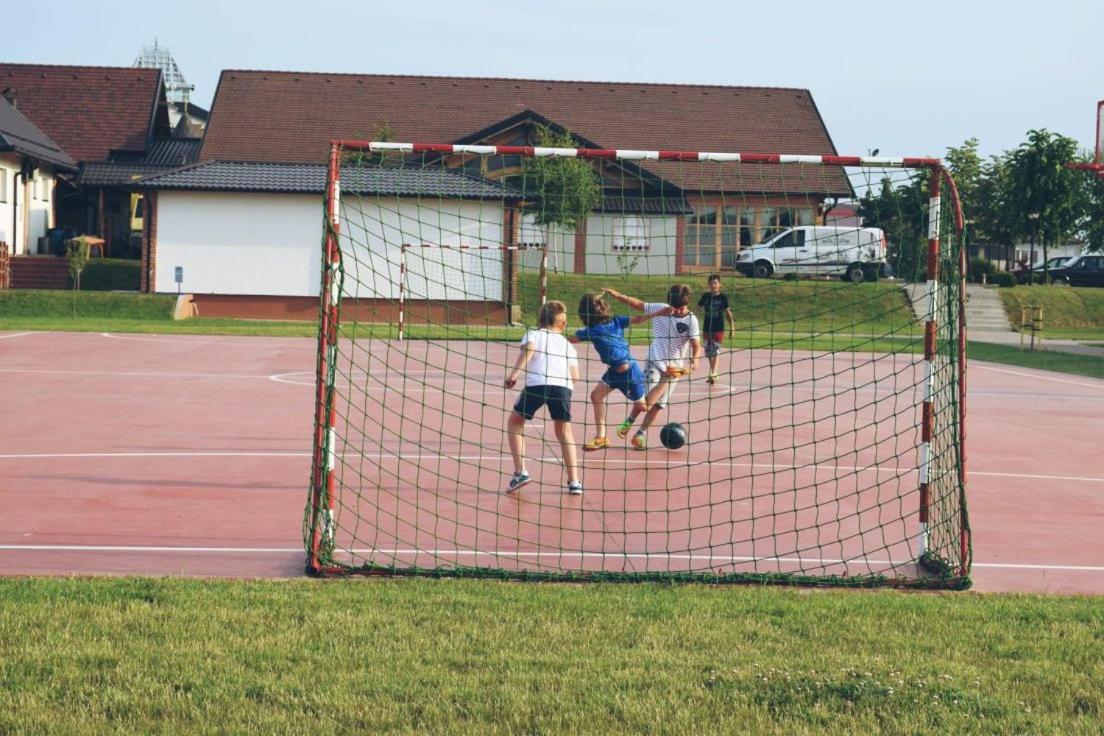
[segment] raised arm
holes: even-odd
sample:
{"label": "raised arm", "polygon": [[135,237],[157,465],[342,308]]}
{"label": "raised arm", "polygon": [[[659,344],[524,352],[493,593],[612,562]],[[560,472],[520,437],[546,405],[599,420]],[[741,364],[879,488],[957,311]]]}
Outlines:
{"label": "raised arm", "polygon": [[603,293],[637,311],[643,311],[645,307],[645,302],[637,298],[620,293],[613,289],[608,288],[604,288]]}
{"label": "raised arm", "polygon": [[675,313],[676,309],[670,306],[658,311],[634,316],[630,318],[630,324],[637,324],[648,321],[660,316],[667,316]]}
{"label": "raised arm", "polygon": [[513,367],[504,382],[505,388],[513,388],[515,385],[520,374],[525,368],[532,357],[534,353],[534,348],[533,343],[527,342],[521,349]]}

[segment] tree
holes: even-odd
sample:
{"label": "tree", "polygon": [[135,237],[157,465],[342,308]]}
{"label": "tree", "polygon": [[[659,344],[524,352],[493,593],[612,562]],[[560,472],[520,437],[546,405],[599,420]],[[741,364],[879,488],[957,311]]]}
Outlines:
{"label": "tree", "polygon": [[[525,196],[536,200],[536,224],[544,226],[558,225],[566,229],[573,230],[600,204],[602,193],[598,173],[587,159],[552,157],[530,157],[523,159],[520,187]],[[541,147],[572,148],[577,145],[568,131],[556,132],[545,126],[536,126],[536,145]]]}
{"label": "tree", "polygon": [[68,267],[75,291],[80,289],[80,277],[90,258],[90,247],[86,238],[80,237],[66,241],[66,254],[68,262]]}
{"label": "tree", "polygon": [[[1077,143],[1073,139],[1053,133],[1045,129],[1028,131],[1028,140],[1011,153],[1008,164],[1014,202],[1019,206],[1021,232],[1041,241],[1043,248],[1043,262],[1048,261],[1048,246],[1068,239],[1075,235],[1088,207],[1087,191],[1083,173],[1065,167],[1077,156]],[[1047,271],[1043,278],[1050,279]]]}
{"label": "tree", "polygon": [[1095,252],[1104,251],[1104,176],[1093,175],[1087,172],[1079,172],[1085,177],[1086,203],[1081,236],[1088,250]]}
{"label": "tree", "polygon": [[976,234],[991,243],[1002,245],[1004,249],[1006,270],[1011,270],[1012,248],[1020,236],[1020,227],[1021,219],[1009,168],[1009,154],[1006,152],[999,156],[993,155],[982,167],[982,173],[974,196],[974,217]]}
{"label": "tree", "polygon": [[[978,199],[978,190],[982,185],[984,174],[983,162],[978,152],[979,140],[972,136],[959,147],[948,147],[945,159],[948,168],[955,182],[961,203],[964,218],[968,223],[978,224],[980,207]],[[968,239],[972,237],[972,228],[968,227],[966,233]]]}
{"label": "tree", "polygon": [[889,258],[898,277],[911,281],[926,279],[927,220],[927,204],[929,188],[929,173],[923,172],[905,184],[894,184],[890,177],[884,177],[877,193],[871,188],[861,197],[858,212],[863,219],[864,226],[881,228],[886,234],[889,245]]}

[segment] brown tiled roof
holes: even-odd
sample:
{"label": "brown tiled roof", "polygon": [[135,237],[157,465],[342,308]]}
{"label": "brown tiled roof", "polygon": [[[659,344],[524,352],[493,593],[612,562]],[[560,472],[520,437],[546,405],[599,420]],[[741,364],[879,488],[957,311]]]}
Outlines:
{"label": "brown tiled roof", "polygon": [[74,158],[80,161],[106,161],[113,150],[143,153],[153,125],[161,122],[158,116],[165,115],[163,123],[167,131],[167,113],[157,106],[162,97],[160,70],[114,67],[62,66],[0,63],[0,95],[14,96],[18,110],[28,118]]}
{"label": "brown tiled roof", "polygon": [[[226,70],[221,75],[200,159],[309,163],[324,162],[331,138],[371,139],[384,124],[391,129],[393,140],[419,142],[454,142],[528,109],[602,146],[619,148],[829,154],[837,153],[808,89],[524,80],[516,79],[396,76]],[[780,191],[850,192],[842,171],[826,170],[797,178],[776,173],[764,177],[745,165],[740,175],[733,166],[731,176],[710,176],[710,186],[732,189],[768,181]],[[647,165],[672,182],[687,189],[703,188],[689,167]]]}

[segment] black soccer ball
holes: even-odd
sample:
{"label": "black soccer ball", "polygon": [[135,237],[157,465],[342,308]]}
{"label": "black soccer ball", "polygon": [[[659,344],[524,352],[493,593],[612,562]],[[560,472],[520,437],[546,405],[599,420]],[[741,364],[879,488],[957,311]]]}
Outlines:
{"label": "black soccer ball", "polygon": [[688,440],[686,430],[681,424],[672,422],[665,425],[661,430],[660,435],[660,439],[663,445],[669,449],[678,449],[684,446]]}

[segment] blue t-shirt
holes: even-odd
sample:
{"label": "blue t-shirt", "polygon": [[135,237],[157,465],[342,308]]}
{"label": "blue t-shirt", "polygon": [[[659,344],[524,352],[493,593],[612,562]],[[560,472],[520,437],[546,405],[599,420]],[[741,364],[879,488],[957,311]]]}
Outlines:
{"label": "blue t-shirt", "polygon": [[577,330],[575,335],[579,340],[592,342],[603,363],[614,367],[630,362],[632,358],[624,331],[630,324],[630,318],[626,316],[617,316],[609,321],[593,326]]}

